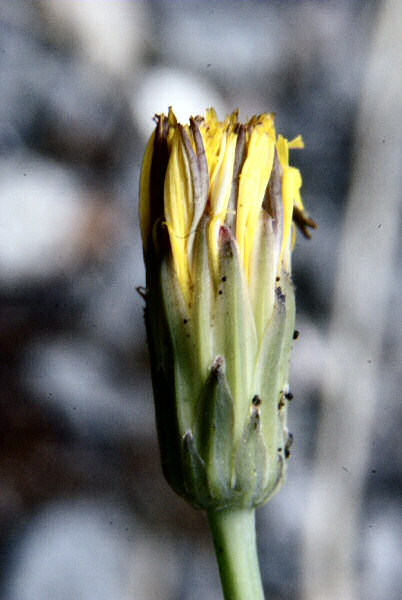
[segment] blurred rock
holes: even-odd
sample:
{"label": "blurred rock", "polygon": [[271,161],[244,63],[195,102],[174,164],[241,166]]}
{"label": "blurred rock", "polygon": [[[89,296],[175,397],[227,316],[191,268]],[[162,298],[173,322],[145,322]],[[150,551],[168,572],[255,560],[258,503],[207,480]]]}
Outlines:
{"label": "blurred rock", "polygon": [[227,111],[227,109],[218,92],[206,78],[198,77],[189,71],[158,66],[148,69],[143,75],[139,83],[133,91],[132,100],[134,121],[146,140],[154,129],[153,114],[167,113],[168,107],[172,106],[177,117],[181,121],[187,123],[190,115],[205,114],[205,109],[214,106],[222,119]]}
{"label": "blurred rock", "polygon": [[181,589],[184,583],[189,584],[187,574],[183,569],[181,553],[175,537],[165,532],[153,532],[145,528],[141,528],[130,535],[131,547],[129,558],[129,564],[130,572],[125,585],[125,592],[123,600],[152,600],[181,599]]}
{"label": "blurred rock", "polygon": [[291,371],[291,387],[296,389],[306,397],[309,397],[318,387],[321,380],[322,369],[326,355],[326,339],[321,329],[314,323],[308,319],[302,314],[297,318],[296,325],[299,335],[293,344]]}
{"label": "blurred rock", "polygon": [[[110,211],[111,226],[118,235],[102,261],[93,264],[73,280],[71,288],[72,294],[85,306],[82,311],[80,325],[83,331],[101,341],[112,346],[122,352],[134,349],[144,354],[146,341],[143,315],[144,301],[136,291],[136,287],[143,285],[145,281],[144,268],[142,258],[142,246],[139,233],[139,226],[135,223],[133,199],[129,211],[116,204]],[[134,370],[136,366],[134,361],[131,366]]]}
{"label": "blurred rock", "polygon": [[[301,531],[300,526],[303,520],[303,513],[306,500],[306,494],[308,483],[308,465],[297,447],[294,451],[292,446],[292,455],[288,464],[288,477],[283,487],[263,509],[257,512],[257,532],[258,546],[260,550],[260,565],[269,565],[267,569],[262,568],[265,589],[267,590],[267,597],[285,599],[298,598],[299,573],[300,537]],[[298,439],[304,434],[300,430],[295,431],[296,437],[295,445],[299,446]]]}
{"label": "blurred rock", "polygon": [[[31,522],[13,553],[13,565],[7,577],[5,600],[109,600],[144,599],[151,600],[163,600],[168,597],[173,599],[178,567],[177,558],[170,542],[156,539],[140,526],[124,508],[111,502],[88,500],[55,503],[47,506]],[[155,577],[155,565],[158,565],[158,577]]]}
{"label": "blurred rock", "polygon": [[279,11],[272,8],[269,4],[252,1],[234,3],[229,7],[223,3],[198,1],[190,3],[171,3],[157,2],[151,3],[154,18],[160,37],[164,40],[163,49],[163,57],[164,61],[195,72],[206,74],[237,88],[244,79],[257,79],[276,69],[281,59],[281,32]]}
{"label": "blurred rock", "polygon": [[54,2],[50,0],[42,0],[40,4],[45,20],[46,28],[45,35],[55,46],[68,42],[82,61],[91,63],[124,82],[130,79],[133,73],[138,67],[148,43],[147,34],[148,28],[146,3],[117,0],[110,2],[105,2],[101,0],[94,0],[90,2],[83,2],[79,0],[70,0],[66,2]]}
{"label": "blurred rock", "polygon": [[[102,217],[102,211],[98,205],[97,210],[72,173],[55,163],[30,156],[21,156],[13,160],[0,162],[0,231],[0,285],[5,289],[42,283],[48,279],[75,269],[88,255],[101,249],[107,239],[104,234]],[[109,219],[108,228],[110,232],[113,221]],[[101,237],[99,227],[103,233]]]}
{"label": "blurred rock", "polygon": [[94,344],[81,338],[69,336],[43,342],[33,342],[20,362],[26,386],[37,399],[38,403],[58,411],[75,432],[89,439],[111,443],[126,438],[134,439],[145,438],[153,427],[153,414],[147,407],[148,403],[143,393],[147,386],[150,395],[148,377],[140,381],[138,373],[136,385],[127,386],[122,382],[114,380],[112,355]]}
{"label": "blurred rock", "polygon": [[402,590],[402,574],[400,566],[400,550],[402,546],[401,515],[400,505],[396,502],[391,502],[384,506],[383,502],[378,498],[376,507],[372,506],[363,525],[360,559],[363,566],[362,581],[360,589],[362,596],[368,600],[377,600],[389,598],[396,598],[398,594],[397,590]]}
{"label": "blurred rock", "polygon": [[[0,14],[0,23],[2,38],[0,57],[0,71],[3,85],[0,100],[0,151],[4,154],[24,145],[82,165],[92,162],[92,167],[108,166],[116,160],[121,146],[128,142],[124,133],[130,131],[128,108],[125,104],[123,90],[102,68],[65,47],[54,45],[47,39],[37,9],[39,3],[24,4],[25,9],[15,3],[6,3],[10,6],[4,11],[4,2]],[[48,6],[69,7],[70,3],[57,3],[49,2]],[[90,3],[79,3],[84,9],[94,4]],[[113,7],[115,3],[101,3],[106,7]],[[125,3],[126,7],[138,4]]]}
{"label": "blurred rock", "polygon": [[70,432],[67,425],[54,410],[38,406],[33,400],[26,397],[16,383],[7,382],[2,377],[2,392],[0,396],[1,435],[0,440],[0,471],[1,475],[0,498],[0,542],[4,544],[4,558],[8,557],[10,548],[10,539],[3,536],[10,535],[16,522],[22,519],[41,504],[60,494],[70,494],[72,490],[81,487],[87,478],[84,465],[90,464],[87,449],[75,453],[69,442]]}

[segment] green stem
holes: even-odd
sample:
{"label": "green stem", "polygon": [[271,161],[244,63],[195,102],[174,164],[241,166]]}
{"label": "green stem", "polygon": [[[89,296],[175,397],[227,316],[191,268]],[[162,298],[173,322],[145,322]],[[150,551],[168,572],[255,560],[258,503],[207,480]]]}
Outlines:
{"label": "green stem", "polygon": [[209,511],[208,516],[218,562],[221,580],[225,600],[264,600],[264,596],[259,567],[256,544],[255,523],[255,510],[229,510]]}

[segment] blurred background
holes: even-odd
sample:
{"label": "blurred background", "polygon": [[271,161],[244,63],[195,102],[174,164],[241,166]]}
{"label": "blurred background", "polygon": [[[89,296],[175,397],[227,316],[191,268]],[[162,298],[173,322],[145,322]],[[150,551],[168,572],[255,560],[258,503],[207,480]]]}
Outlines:
{"label": "blurred background", "polygon": [[290,139],[302,132],[307,149],[292,154],[293,163],[302,170],[305,206],[320,225],[311,241],[298,238],[294,264],[300,337],[295,344],[291,380],[294,396],[288,420],[295,438],[286,485],[257,516],[261,566],[267,598],[278,600],[394,600],[401,592],[401,357],[402,333],[400,299],[402,294],[400,221],[402,156],[402,85],[401,6],[397,0],[379,1],[140,2],[115,0],[0,1],[0,600],[219,600],[222,594],[205,517],[172,494],[160,470],[141,299],[134,288],[145,283],[137,211],[139,170],[153,115],[172,106],[182,120],[213,105],[221,116],[239,106],[243,118],[264,111],[276,111],[278,131]]}

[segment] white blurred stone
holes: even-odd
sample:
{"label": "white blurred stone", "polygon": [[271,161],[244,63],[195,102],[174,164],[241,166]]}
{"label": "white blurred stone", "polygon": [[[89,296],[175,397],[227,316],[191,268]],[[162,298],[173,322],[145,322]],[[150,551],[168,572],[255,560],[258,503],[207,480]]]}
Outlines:
{"label": "white blurred stone", "polygon": [[177,117],[182,122],[187,123],[190,115],[205,114],[205,109],[213,106],[217,111],[219,116],[223,118],[227,111],[226,107],[215,88],[207,81],[187,72],[165,67],[155,67],[145,72],[143,76],[138,82],[132,97],[132,108],[135,121],[144,138],[148,138],[154,128],[153,116],[162,112],[167,113],[168,107],[172,106]]}
{"label": "white blurred stone", "polygon": [[396,598],[397,590],[402,591],[402,575],[400,554],[402,545],[401,508],[395,503],[385,503],[381,499],[377,504],[375,513],[370,515],[370,520],[365,522],[365,527],[361,547],[364,563],[362,576],[361,589],[362,596],[367,600],[376,600],[388,598]]}
{"label": "white blurred stone", "polygon": [[147,42],[147,13],[145,3],[120,0],[107,1],[101,0],[84,1],[80,0],[70,0],[66,2],[56,2],[52,0],[43,0],[41,4],[48,22],[49,28],[48,35],[54,39],[60,36],[74,39],[74,47],[78,49],[83,59],[101,67],[108,72],[124,79],[131,74],[139,62]]}
{"label": "white blurred stone", "polygon": [[309,320],[298,315],[296,326],[300,332],[300,339],[296,340],[293,345],[290,381],[291,388],[295,390],[298,396],[308,396],[313,390],[317,390],[321,382],[323,365],[325,364],[327,353],[327,342],[321,327]]}
{"label": "white blurred stone", "polygon": [[175,588],[177,580],[177,559],[171,541],[153,535],[135,522],[130,514],[120,507],[106,502],[82,500],[56,503],[45,508],[42,513],[30,522],[21,541],[14,552],[12,566],[8,571],[5,600],[162,600],[175,597]]}
{"label": "white blurred stone", "polygon": [[97,502],[57,503],[48,507],[30,523],[14,555],[13,567],[9,571],[7,600],[119,600],[123,599],[124,584],[128,575],[129,544],[124,538],[124,527],[113,525],[114,520],[132,525],[130,517],[113,506],[103,506]]}
{"label": "white blurred stone", "polygon": [[76,260],[83,231],[88,224],[88,208],[73,177],[67,171],[48,161],[29,159],[0,162],[0,285],[5,286],[25,285],[48,278],[71,267]]}
{"label": "white blurred stone", "polygon": [[179,566],[178,545],[177,541],[163,534],[157,535],[143,531],[141,536],[137,536],[136,542],[132,547],[130,555],[130,573],[123,600],[165,600],[169,598],[178,598],[183,579],[182,565]]}

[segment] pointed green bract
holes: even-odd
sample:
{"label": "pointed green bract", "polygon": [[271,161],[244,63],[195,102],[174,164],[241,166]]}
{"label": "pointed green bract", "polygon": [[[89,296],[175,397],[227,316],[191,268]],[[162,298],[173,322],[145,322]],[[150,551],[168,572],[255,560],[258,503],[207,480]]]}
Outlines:
{"label": "pointed green bract", "polygon": [[193,261],[194,269],[194,285],[192,320],[192,325],[195,360],[196,360],[200,374],[201,379],[203,382],[208,375],[211,364],[211,357],[213,357],[215,351],[214,344],[214,337],[212,329],[213,323],[214,301],[215,290],[210,265],[210,259],[208,249],[207,233],[209,222],[208,218],[204,216],[200,223],[195,237]]}
{"label": "pointed green bract", "polygon": [[212,365],[210,375],[198,405],[195,417],[194,430],[198,450],[203,459],[207,474],[207,483],[211,498],[219,498],[221,503],[229,502],[230,496],[232,469],[232,452],[234,437],[234,404],[232,395],[226,377],[224,360],[219,356]]}
{"label": "pointed green bract", "polygon": [[174,384],[176,396],[176,409],[180,432],[184,435],[192,422],[193,410],[193,396],[196,392],[195,388],[199,383],[197,364],[194,359],[192,334],[189,313],[176,278],[170,257],[166,257],[161,264],[161,299],[168,326],[173,354],[173,362]]}
{"label": "pointed green bract", "polygon": [[238,441],[241,437],[251,398],[253,397],[252,382],[253,371],[257,350],[257,340],[252,309],[246,280],[242,266],[239,259],[239,253],[237,243],[227,228],[221,227],[221,234],[219,282],[216,298],[216,314],[214,324],[217,352],[225,358],[227,378],[232,392],[235,406],[235,440]]}
{"label": "pointed green bract", "polygon": [[237,448],[235,459],[235,487],[242,499],[242,505],[245,508],[252,508],[258,503],[258,499],[262,498],[269,479],[269,470],[268,455],[261,424],[259,408],[254,406],[251,410],[251,415],[244,429],[243,436]]}

